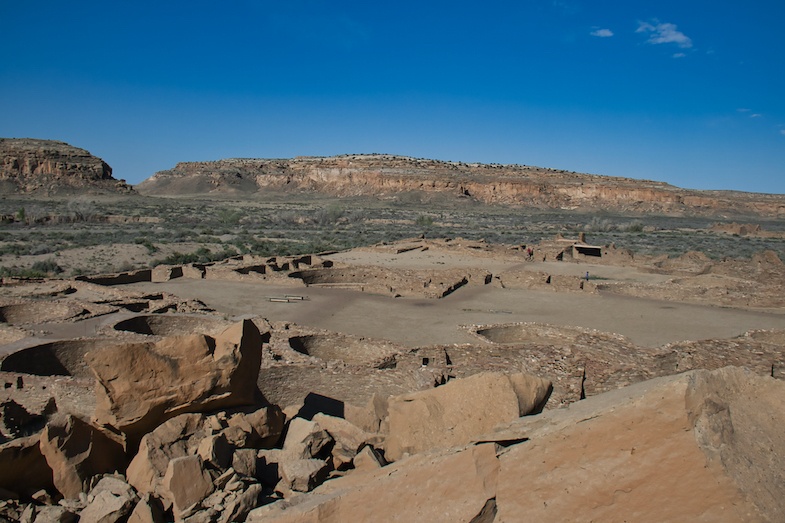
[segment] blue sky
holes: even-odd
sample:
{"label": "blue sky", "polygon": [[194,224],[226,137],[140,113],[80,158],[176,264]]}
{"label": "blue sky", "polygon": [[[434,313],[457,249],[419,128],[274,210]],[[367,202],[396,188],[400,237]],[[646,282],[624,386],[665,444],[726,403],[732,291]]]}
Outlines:
{"label": "blue sky", "polygon": [[200,1],[0,1],[0,136],[58,139],[89,150],[112,165],[115,176],[136,183],[179,162],[236,157],[284,157],[378,152],[466,162],[517,163],[599,174],[665,181],[681,187],[785,193],[785,2],[778,0],[748,2],[706,1],[551,0],[463,2],[398,1],[389,3],[303,0],[206,2]]}

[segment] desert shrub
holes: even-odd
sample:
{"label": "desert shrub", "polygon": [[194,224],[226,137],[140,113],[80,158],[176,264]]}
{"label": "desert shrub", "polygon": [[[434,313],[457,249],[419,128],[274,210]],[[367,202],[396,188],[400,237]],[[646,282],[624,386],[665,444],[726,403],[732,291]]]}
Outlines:
{"label": "desert shrub", "polygon": [[434,218],[432,216],[421,214],[415,220],[415,225],[422,227],[428,227],[432,226],[434,222]]}
{"label": "desert shrub", "polygon": [[98,217],[98,211],[94,202],[82,198],[69,201],[67,206],[71,220],[75,222],[86,222],[95,221]]}
{"label": "desert shrub", "polygon": [[235,250],[230,248],[225,248],[221,251],[213,252],[207,247],[202,247],[191,253],[185,253],[175,252],[163,259],[154,261],[154,265],[166,264],[169,265],[179,265],[193,263],[206,263],[226,259],[237,255],[239,253]]}
{"label": "desert shrub", "polygon": [[636,220],[623,225],[618,229],[625,232],[637,232],[635,233],[643,232],[644,226],[642,222]]}
{"label": "desert shrub", "polygon": [[134,241],[136,244],[144,246],[147,250],[149,255],[159,251],[159,249],[147,238],[137,237]]}
{"label": "desert shrub", "polygon": [[231,226],[238,225],[243,217],[243,213],[239,210],[227,209],[221,209],[218,213],[218,218],[221,223],[225,226]]}
{"label": "desert shrub", "polygon": [[59,274],[63,272],[63,270],[52,258],[47,260],[37,261],[31,267],[31,271],[44,274],[48,275],[51,274]]}

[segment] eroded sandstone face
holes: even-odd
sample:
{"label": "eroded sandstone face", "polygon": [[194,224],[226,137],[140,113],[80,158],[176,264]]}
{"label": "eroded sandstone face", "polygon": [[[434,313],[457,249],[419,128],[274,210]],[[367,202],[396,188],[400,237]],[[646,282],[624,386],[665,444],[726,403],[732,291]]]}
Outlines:
{"label": "eroded sandstone face", "polygon": [[255,400],[256,384],[261,363],[261,336],[257,327],[248,319],[227,329],[216,337],[199,334],[167,338],[157,342],[123,344],[86,354],[86,359],[97,378],[95,421],[100,425],[108,426],[126,435],[132,449],[142,436],[167,419],[182,413],[253,404]]}
{"label": "eroded sandstone face", "polygon": [[127,184],[112,177],[112,169],[106,162],[84,150],[59,141],[31,139],[0,138],[0,184],[6,185],[13,190],[23,193],[36,193],[40,192],[55,193],[77,189],[98,189],[123,192],[133,191]]}
{"label": "eroded sandstone face", "polygon": [[484,203],[524,205],[539,208],[589,208],[620,211],[710,214],[722,211],[778,216],[785,214],[785,198],[775,195],[731,194],[681,189],[665,183],[577,173],[523,165],[470,164],[384,155],[346,155],[334,157],[300,157],[292,159],[228,159],[211,162],[180,162],[173,169],[159,172],[136,187],[142,194],[186,194],[212,192],[252,192],[270,188],[308,190],[341,196],[393,194],[413,191],[450,194],[458,198],[473,198]]}

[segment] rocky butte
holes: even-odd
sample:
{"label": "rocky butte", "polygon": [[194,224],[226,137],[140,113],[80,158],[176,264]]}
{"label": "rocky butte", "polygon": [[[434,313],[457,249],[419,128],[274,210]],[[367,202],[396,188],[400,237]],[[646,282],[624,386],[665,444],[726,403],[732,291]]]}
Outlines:
{"label": "rocky butte", "polygon": [[315,191],[337,196],[384,196],[413,191],[444,194],[475,199],[484,203],[515,205],[537,208],[588,210],[685,215],[751,214],[766,217],[785,217],[785,196],[725,191],[704,191],[683,189],[661,182],[586,174],[522,165],[472,164],[413,158],[401,156],[372,154],[328,157],[299,157],[292,159],[229,159],[205,162],[180,162],[172,169],[159,172],[137,186],[137,190],[143,194],[164,195],[216,193],[259,193],[270,190]]}
{"label": "rocky butte", "polygon": [[45,195],[67,194],[93,192],[129,193],[133,191],[125,182],[112,177],[112,169],[106,162],[84,150],[59,141],[22,138],[0,138],[0,189],[5,193],[15,193]]}

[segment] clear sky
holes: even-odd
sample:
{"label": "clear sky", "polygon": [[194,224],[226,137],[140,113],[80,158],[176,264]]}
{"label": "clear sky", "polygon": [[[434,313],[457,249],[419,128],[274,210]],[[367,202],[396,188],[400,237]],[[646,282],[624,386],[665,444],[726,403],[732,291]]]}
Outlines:
{"label": "clear sky", "polygon": [[515,163],[599,174],[665,181],[681,187],[785,193],[785,0],[728,1],[724,0],[628,0],[408,1],[387,2],[326,0],[126,1],[0,0],[0,136],[58,139],[89,150],[112,165],[115,176],[134,184],[179,162],[237,157],[277,158],[352,153],[386,153],[466,162]]}

